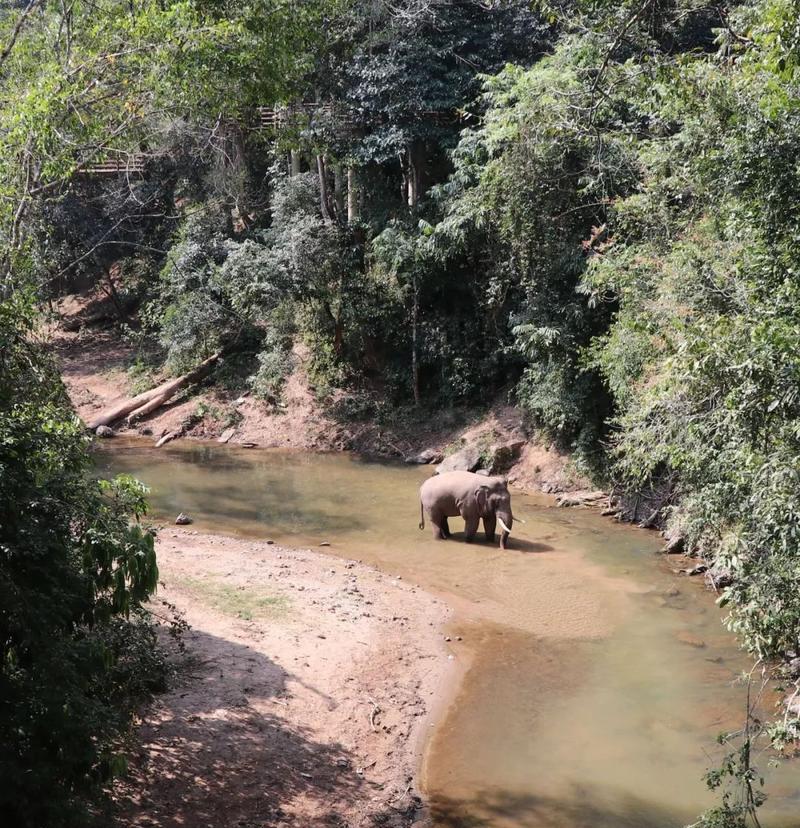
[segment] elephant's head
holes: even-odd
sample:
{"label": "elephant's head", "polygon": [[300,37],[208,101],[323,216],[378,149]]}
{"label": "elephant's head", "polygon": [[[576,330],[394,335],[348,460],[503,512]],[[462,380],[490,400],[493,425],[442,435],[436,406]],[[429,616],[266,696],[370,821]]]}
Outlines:
{"label": "elephant's head", "polygon": [[500,548],[504,550],[513,525],[513,517],[509,493],[506,480],[501,478],[487,478],[487,483],[478,487],[475,493],[482,517],[495,517],[501,528],[500,543]]}

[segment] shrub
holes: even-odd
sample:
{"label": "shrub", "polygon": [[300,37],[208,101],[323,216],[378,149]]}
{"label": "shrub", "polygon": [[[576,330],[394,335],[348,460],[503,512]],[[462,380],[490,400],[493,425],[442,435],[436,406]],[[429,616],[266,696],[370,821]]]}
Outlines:
{"label": "shrub", "polygon": [[35,317],[25,297],[18,295],[0,303],[0,516],[0,777],[0,810],[8,824],[18,826],[71,826],[85,823],[88,802],[99,796],[105,781],[125,767],[119,741],[130,719],[132,704],[150,684],[164,680],[150,627],[139,618],[138,607],[156,589],[157,573],[153,537],[137,523],[145,509],[144,488],[130,478],[96,482],[90,474],[91,464],[82,425],[73,414],[54,367],[33,339]]}

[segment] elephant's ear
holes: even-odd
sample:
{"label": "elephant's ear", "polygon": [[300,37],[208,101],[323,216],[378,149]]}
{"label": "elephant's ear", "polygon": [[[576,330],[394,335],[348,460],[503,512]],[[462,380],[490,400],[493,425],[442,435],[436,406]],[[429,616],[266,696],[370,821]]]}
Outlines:
{"label": "elephant's ear", "polygon": [[489,488],[486,486],[480,486],[475,491],[475,495],[479,510],[481,513],[485,511],[487,505],[489,493]]}

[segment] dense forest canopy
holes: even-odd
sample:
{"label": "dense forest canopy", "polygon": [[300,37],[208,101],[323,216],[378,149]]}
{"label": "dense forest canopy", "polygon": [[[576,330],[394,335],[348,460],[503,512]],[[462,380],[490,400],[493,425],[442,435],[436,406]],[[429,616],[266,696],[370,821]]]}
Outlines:
{"label": "dense forest canopy", "polygon": [[[353,418],[512,399],[544,437],[572,451],[579,467],[611,485],[630,519],[669,525],[719,573],[731,625],[758,658],[779,660],[800,655],[800,279],[800,96],[800,6],[792,0],[710,3],[694,0],[524,2],[520,0],[351,0],[302,2],[202,0],[103,0],[94,3],[33,0],[3,4],[0,15],[0,260],[3,278],[0,413],[0,487],[3,513],[40,491],[55,498],[82,463],[83,441],[35,339],[32,309],[87,283],[107,281],[118,311],[120,331],[137,343],[144,359],[179,373],[221,349],[242,369],[254,393],[274,403],[293,364],[292,343],[308,344],[315,389],[347,388]],[[58,594],[100,576],[101,590],[49,619],[75,670],[88,670],[74,655],[98,630],[87,619],[105,600],[105,569],[132,547],[120,515],[140,508],[123,489],[94,490],[57,520],[2,523],[2,590],[35,589],[15,567],[25,558]],[[3,689],[24,698],[35,671],[52,669],[50,652],[22,667],[23,641],[3,600]],[[115,515],[101,564],[79,552],[98,517],[88,507]],[[122,577],[134,603],[148,591],[132,574]],[[31,740],[7,765],[42,748]],[[128,608],[114,598],[106,625]],[[112,160],[119,174],[91,173]],[[46,541],[60,565],[40,557]],[[135,548],[149,555],[145,536],[136,536]],[[796,733],[788,718],[778,738]]]}

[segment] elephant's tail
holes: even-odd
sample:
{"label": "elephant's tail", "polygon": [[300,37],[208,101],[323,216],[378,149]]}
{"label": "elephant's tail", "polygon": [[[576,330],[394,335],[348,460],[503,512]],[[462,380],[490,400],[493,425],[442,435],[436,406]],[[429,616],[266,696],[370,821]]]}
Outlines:
{"label": "elephant's tail", "polygon": [[418,525],[420,530],[424,529],[425,525],[424,518],[424,510],[423,505],[421,500],[420,503],[420,520],[419,525]]}

